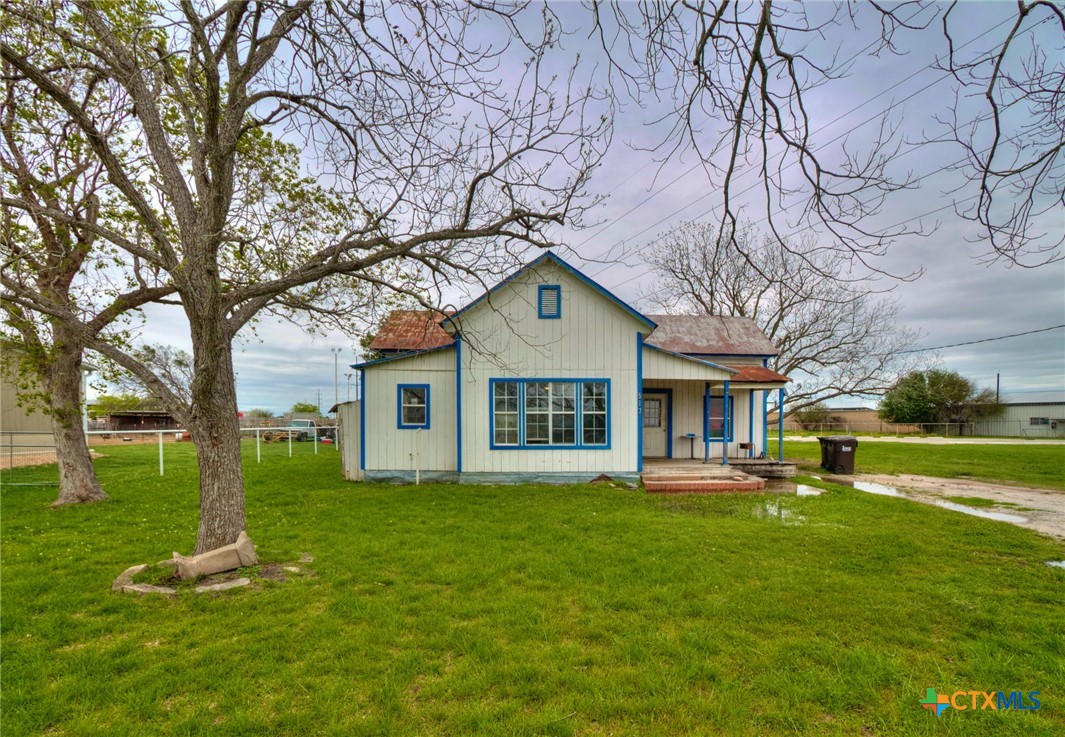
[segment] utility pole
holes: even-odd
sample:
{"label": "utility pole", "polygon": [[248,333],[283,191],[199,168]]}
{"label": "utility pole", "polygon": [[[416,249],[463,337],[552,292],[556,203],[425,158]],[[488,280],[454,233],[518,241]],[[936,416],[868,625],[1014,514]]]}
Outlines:
{"label": "utility pole", "polygon": [[996,403],[999,403],[1000,397],[1000,372],[996,372]]}
{"label": "utility pole", "polygon": [[346,373],[347,387],[347,401],[350,402],[351,400],[351,381],[354,374],[352,373]]}
{"label": "utility pole", "polygon": [[330,348],[334,356],[334,389],[335,387],[334,408],[339,404],[339,394],[338,371],[338,359],[339,355],[342,350],[341,348]]}

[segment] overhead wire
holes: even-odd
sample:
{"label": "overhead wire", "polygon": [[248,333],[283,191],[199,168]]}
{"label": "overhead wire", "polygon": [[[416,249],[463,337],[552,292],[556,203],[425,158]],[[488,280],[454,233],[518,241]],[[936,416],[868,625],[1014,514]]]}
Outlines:
{"label": "overhead wire", "polygon": [[[635,239],[656,227],[672,219],[677,215],[696,204],[713,195],[712,191],[684,205],[680,208],[631,235],[616,242],[605,251],[608,252],[629,240]],[[931,68],[933,65],[927,65],[905,77],[859,105],[817,129],[815,133],[825,129],[869,103]],[[618,218],[612,221],[610,225],[615,224],[639,207],[695,169],[700,164],[696,165],[655,193],[642,201]],[[825,143],[833,143],[850,134],[872,121],[878,118],[880,114],[877,114],[842,132]],[[921,94],[942,81],[949,79],[951,75],[944,75],[903,98],[898,102],[905,102]],[[903,221],[888,228],[890,230],[951,207],[956,204],[975,198],[966,198],[955,203]],[[1004,21],[995,25],[974,37],[961,46],[956,47],[957,51],[973,43],[1007,23],[1009,21]],[[617,263],[608,263],[598,270],[590,275],[596,277],[617,265]],[[939,172],[942,168],[911,181],[911,184],[921,181]],[[739,197],[760,185],[756,182],[738,193]],[[914,148],[896,157],[896,160],[921,149]],[[638,254],[652,244],[647,244],[635,248],[634,252]],[[575,249],[585,244],[597,234],[593,234],[574,247]],[[626,284],[639,277],[639,275],[618,283],[615,287]],[[1038,21],[1023,32],[1027,33],[1045,21]],[[699,214],[696,218],[704,217],[715,209],[710,208]],[[795,165],[794,161],[780,170],[785,171]],[[811,229],[808,227],[797,230],[791,235]],[[951,166],[963,163],[966,159],[962,158]],[[763,217],[758,222],[767,219]]]}

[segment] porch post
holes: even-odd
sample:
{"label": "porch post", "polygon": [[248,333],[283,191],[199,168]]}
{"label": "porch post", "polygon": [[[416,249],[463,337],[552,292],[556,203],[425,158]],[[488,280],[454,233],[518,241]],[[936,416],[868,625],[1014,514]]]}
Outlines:
{"label": "porch post", "polygon": [[709,463],[710,451],[709,424],[710,388],[710,382],[705,382],[704,399],[703,422],[704,454],[704,463]]}
{"label": "porch post", "polygon": [[749,408],[748,423],[749,427],[748,450],[748,458],[754,458],[754,406],[754,391],[752,388],[749,392]]}
{"label": "porch post", "polygon": [[761,458],[768,458],[768,398],[769,390],[762,390],[762,426],[763,431],[762,436],[762,445]]}
{"label": "porch post", "polygon": [[782,463],[784,458],[783,446],[784,428],[784,416],[783,407],[785,391],[783,387],[778,390],[778,461]]}
{"label": "porch post", "polygon": [[730,395],[730,382],[726,379],[724,382],[723,399],[723,413],[722,444],[722,465],[728,466],[727,452],[729,439]]}

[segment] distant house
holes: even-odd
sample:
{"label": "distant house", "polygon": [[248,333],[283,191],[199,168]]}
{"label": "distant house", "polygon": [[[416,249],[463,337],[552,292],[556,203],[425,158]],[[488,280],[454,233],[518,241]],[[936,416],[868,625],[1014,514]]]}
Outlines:
{"label": "distant house", "polygon": [[[19,387],[25,387],[32,391],[40,391],[30,388],[39,386],[35,377],[21,373],[18,359],[18,349],[5,344],[3,348],[4,360],[0,376],[0,437],[0,442],[7,444],[12,443],[12,437],[18,435],[24,436],[25,442],[38,446],[53,445],[51,415],[45,411],[40,402],[19,402]],[[99,369],[87,361],[82,361],[83,390],[88,375]]]}
{"label": "distant house", "polygon": [[106,418],[109,429],[116,432],[164,430],[176,429],[180,426],[169,413],[163,410],[124,410],[120,411],[112,411]]}
{"label": "distant house", "polygon": [[96,418],[91,424],[93,430],[118,432],[148,431],[178,429],[180,426],[170,413],[162,409],[157,400],[148,398],[128,409],[119,409],[103,410],[100,405],[90,404],[89,411]]}
{"label": "distant house", "polygon": [[767,453],[766,399],[771,392],[783,393],[787,378],[766,367],[777,351],[751,319],[642,314],[550,251],[530,263],[454,314],[438,315],[417,311],[394,311],[380,327],[370,347],[383,357],[352,366],[360,372],[362,393],[358,411],[359,466],[368,480],[431,478],[483,482],[558,481],[589,480],[603,473],[616,477],[636,477],[648,461],[671,458],[727,463],[729,458],[756,458]]}

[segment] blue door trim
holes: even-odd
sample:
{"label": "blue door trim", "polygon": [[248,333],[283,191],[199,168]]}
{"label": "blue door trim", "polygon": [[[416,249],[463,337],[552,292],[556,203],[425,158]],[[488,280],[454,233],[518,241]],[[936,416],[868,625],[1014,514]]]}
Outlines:
{"label": "blue door trim", "polygon": [[[666,395],[668,403],[667,424],[667,451],[666,458],[673,458],[673,430],[674,426],[673,407],[673,394],[674,390],[671,388],[658,388],[653,386],[644,388],[643,395],[645,396],[649,394],[659,394]],[[640,431],[641,439],[643,434],[642,421]],[[641,409],[642,405],[643,396],[641,397]]]}

